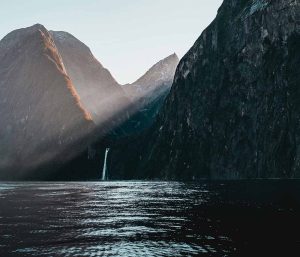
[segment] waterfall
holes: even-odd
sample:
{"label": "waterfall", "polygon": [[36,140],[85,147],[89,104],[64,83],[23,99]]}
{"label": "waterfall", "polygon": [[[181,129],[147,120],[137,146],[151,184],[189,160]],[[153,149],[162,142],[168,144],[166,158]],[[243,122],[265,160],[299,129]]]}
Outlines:
{"label": "waterfall", "polygon": [[106,148],[104,160],[104,162],[102,174],[102,181],[105,181],[107,178],[107,156],[110,149],[108,148]]}

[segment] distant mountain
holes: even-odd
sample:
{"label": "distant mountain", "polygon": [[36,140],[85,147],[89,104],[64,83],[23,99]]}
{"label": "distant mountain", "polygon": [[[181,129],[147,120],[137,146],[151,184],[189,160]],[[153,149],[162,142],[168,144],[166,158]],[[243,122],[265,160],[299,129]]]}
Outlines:
{"label": "distant mountain", "polygon": [[179,60],[175,53],[171,55],[160,61],[151,67],[143,76],[133,83],[125,85],[124,89],[131,99],[135,100],[139,100],[141,98],[148,97],[148,101],[152,101],[152,97],[156,99],[157,95],[156,92],[162,92],[169,91],[173,82],[174,77],[175,73]]}
{"label": "distant mountain", "polygon": [[139,113],[139,118],[132,119],[136,127],[140,129],[149,127],[153,122],[171,88],[176,69],[179,62],[179,60],[176,54],[172,54],[154,65],[140,78],[135,82],[131,84],[124,85],[123,89],[134,104]]}
{"label": "distant mountain", "polygon": [[202,179],[287,178],[300,177],[300,89],[300,2],[281,0],[224,0],[216,18],[202,34],[178,65],[172,88],[158,116],[157,121],[149,132],[131,142],[111,151],[111,173],[123,175],[127,178],[174,179]]}
{"label": "distant mountain", "polygon": [[[128,117],[123,110],[130,107],[131,103],[120,86],[112,76],[110,72],[102,66],[102,65],[93,55],[88,47],[69,33],[60,31],[49,31],[61,56],[68,75],[72,81],[76,90],[80,96],[81,101],[84,107],[91,113],[93,120],[98,126],[110,119],[110,126],[114,127],[125,121]],[[111,117],[112,114],[115,117]]]}
{"label": "distant mountain", "polygon": [[88,141],[86,137],[94,128],[91,115],[84,107],[74,85],[67,72],[59,52],[49,32],[41,25],[37,24],[31,27],[17,30],[10,33],[0,41],[0,157],[0,178],[23,178],[28,177],[30,172],[51,162],[51,166],[55,167],[70,159],[87,147]]}

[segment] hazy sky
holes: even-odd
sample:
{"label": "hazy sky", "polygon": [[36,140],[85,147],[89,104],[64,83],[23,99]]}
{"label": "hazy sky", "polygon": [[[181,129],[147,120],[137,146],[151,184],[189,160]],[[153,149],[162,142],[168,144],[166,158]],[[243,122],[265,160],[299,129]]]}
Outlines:
{"label": "hazy sky", "polygon": [[174,52],[181,58],[193,44],[203,30],[215,17],[222,0],[45,0],[9,0],[0,2],[0,37],[2,38],[9,32],[18,28],[30,26],[36,23],[40,23],[50,30],[61,30],[69,32],[89,46],[96,57],[105,67],[109,69],[119,83],[133,82],[156,62]]}

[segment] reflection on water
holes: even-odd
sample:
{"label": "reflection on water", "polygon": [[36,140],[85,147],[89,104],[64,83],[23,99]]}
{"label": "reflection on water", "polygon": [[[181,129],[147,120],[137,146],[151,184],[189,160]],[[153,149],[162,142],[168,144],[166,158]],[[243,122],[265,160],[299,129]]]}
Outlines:
{"label": "reflection on water", "polygon": [[299,221],[300,217],[300,183],[296,181],[257,181],[250,182],[203,183],[193,184],[174,182],[117,182],[83,183],[0,183],[0,256],[158,256],[231,256],[235,254],[241,256],[254,250],[267,251],[274,249],[286,251],[300,249]]}

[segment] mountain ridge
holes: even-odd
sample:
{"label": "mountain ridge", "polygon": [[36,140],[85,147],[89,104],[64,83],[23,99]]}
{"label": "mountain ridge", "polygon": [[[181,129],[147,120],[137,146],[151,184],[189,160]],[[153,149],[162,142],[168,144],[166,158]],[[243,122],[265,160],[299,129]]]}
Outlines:
{"label": "mountain ridge", "polygon": [[[50,31],[50,32],[59,51],[67,72],[80,96],[82,102],[85,107],[91,114],[97,126],[100,125],[109,117],[110,113],[121,113],[123,109],[128,108],[131,104],[127,98],[121,87],[106,68],[94,57],[89,47],[68,32],[56,31]],[[119,123],[127,118],[122,115],[115,120],[116,123]]]}

